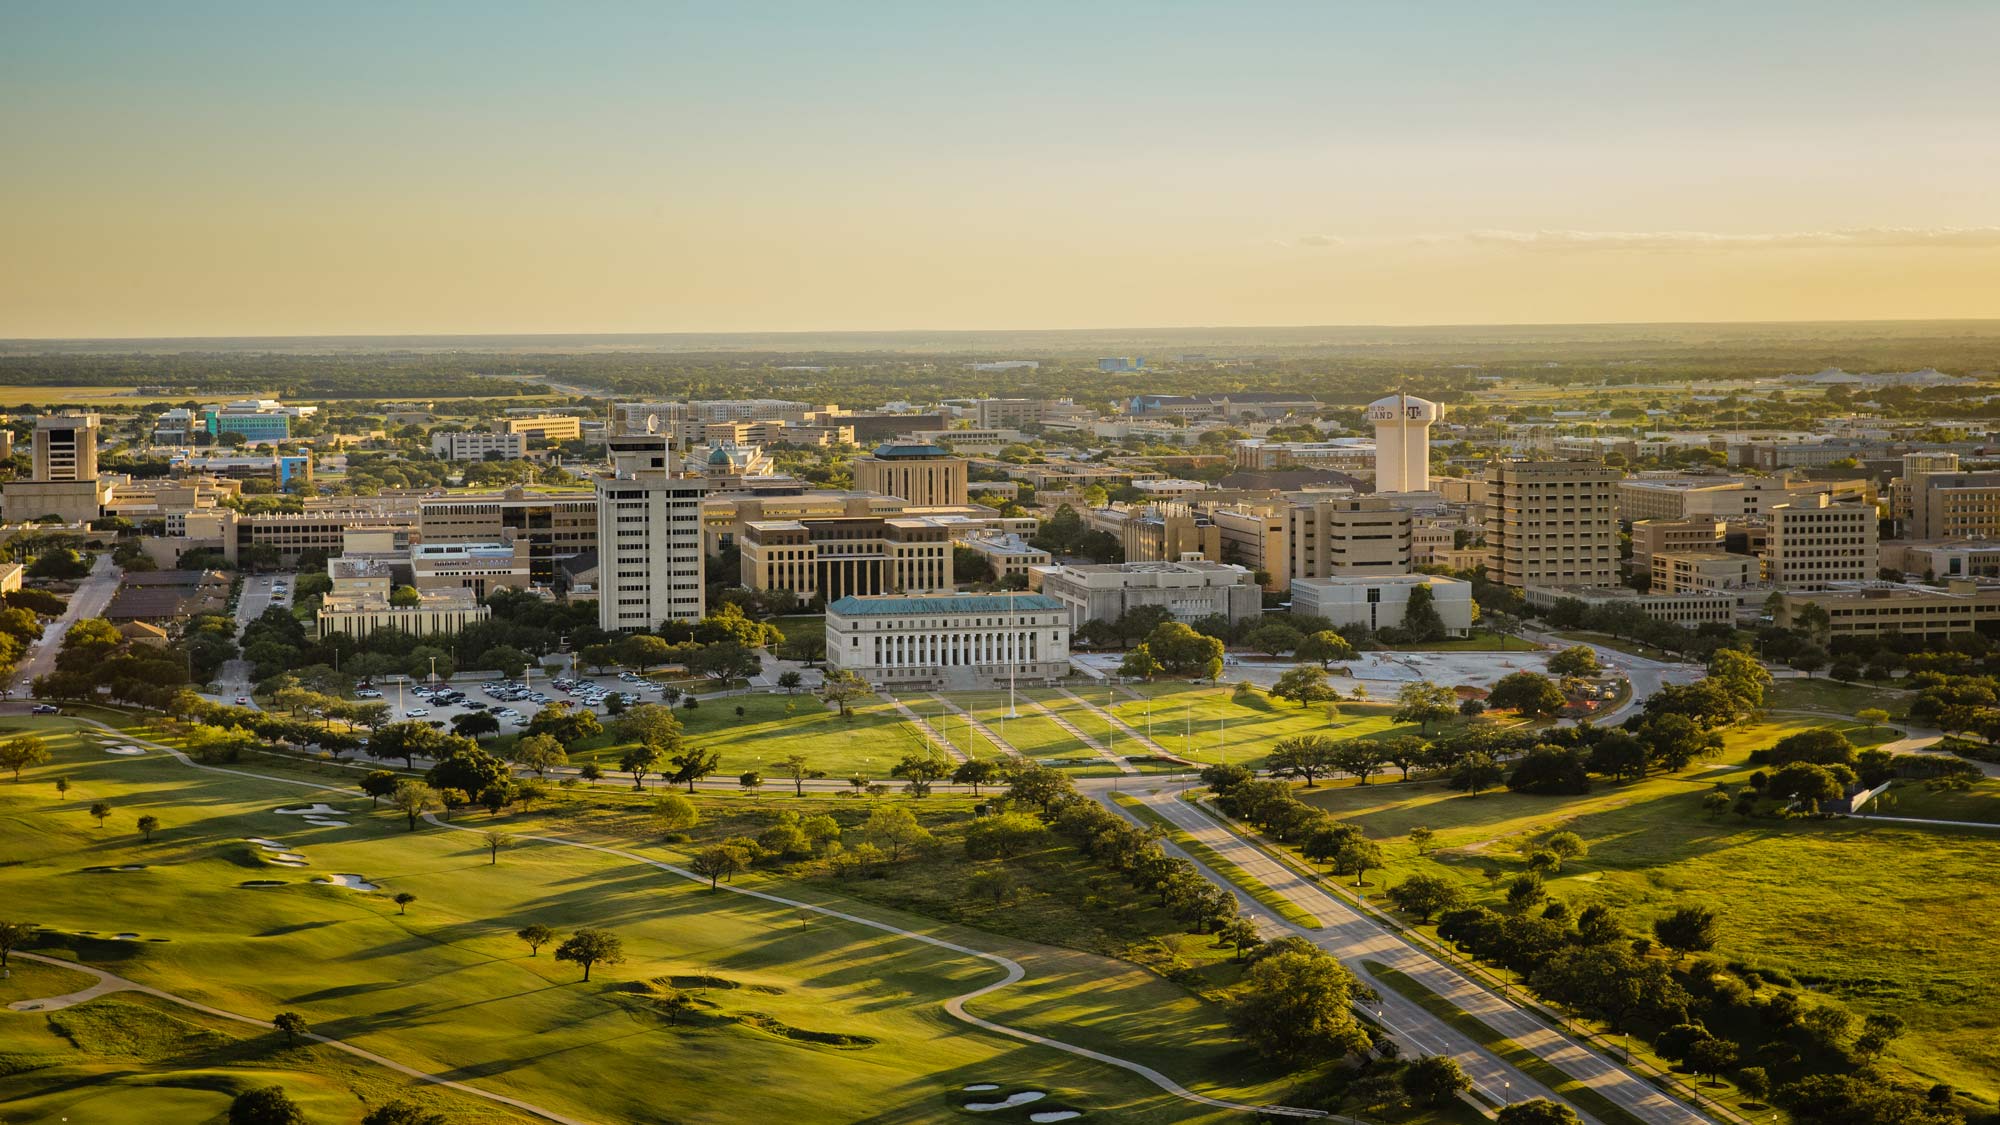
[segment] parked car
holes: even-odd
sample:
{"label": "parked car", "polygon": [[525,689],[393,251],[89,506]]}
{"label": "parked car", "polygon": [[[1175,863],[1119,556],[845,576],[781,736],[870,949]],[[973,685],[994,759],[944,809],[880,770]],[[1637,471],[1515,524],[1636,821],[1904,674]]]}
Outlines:
{"label": "parked car", "polygon": [[406,709],[405,713],[406,717],[413,718],[427,717],[430,713],[428,709],[420,707]]}
{"label": "parked car", "polygon": [[362,699],[378,699],[383,697],[383,693],[378,690],[370,688],[362,688],[355,691],[355,697]]}
{"label": "parked car", "polygon": [[33,714],[42,715],[57,715],[62,713],[60,707],[50,704],[43,703],[34,705],[31,710]]}
{"label": "parked car", "polygon": [[251,702],[248,696],[238,695],[234,701],[237,706],[246,706]]}

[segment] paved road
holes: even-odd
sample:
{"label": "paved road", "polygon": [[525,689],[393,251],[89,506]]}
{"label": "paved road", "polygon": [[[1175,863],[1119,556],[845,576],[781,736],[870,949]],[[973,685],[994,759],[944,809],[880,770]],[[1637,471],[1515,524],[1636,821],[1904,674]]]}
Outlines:
{"label": "paved road", "polygon": [[[1174,785],[1133,786],[1129,781],[1124,788],[1168,820],[1319,919],[1325,928],[1315,931],[1279,923],[1338,957],[1364,979],[1371,979],[1362,963],[1371,960],[1402,972],[1573,1078],[1583,1082],[1641,1120],[1656,1125],[1707,1125],[1713,1120],[1666,1096],[1646,1081],[1553,1030],[1536,1017],[1464,977],[1460,973],[1308,881],[1295,870],[1179,799]],[[1393,1002],[1400,999],[1390,988],[1378,986],[1387,1008],[1393,1010],[1401,1027],[1412,1031],[1419,1047],[1442,1043],[1489,1090],[1497,1084],[1518,1100],[1527,1089],[1535,1096],[1551,1096],[1540,1086],[1414,1004]],[[1102,800],[1105,786],[1092,782],[1083,787]]]}
{"label": "paved road", "polygon": [[116,590],[122,571],[116,566],[108,552],[99,553],[90,573],[70,596],[64,614],[45,629],[43,637],[32,645],[28,655],[17,669],[11,691],[15,697],[27,698],[33,679],[53,671],[55,658],[70,627],[80,620],[102,616]]}
{"label": "paved road", "polygon": [[[292,600],[290,576],[251,575],[244,578],[235,615],[235,621],[239,638],[243,628],[273,606],[290,607]],[[235,659],[225,663],[219,671],[215,689],[209,696],[221,702],[233,704],[238,697],[246,700],[245,706],[254,708],[258,706],[250,697],[254,665],[249,660]],[[275,585],[284,580],[288,591],[282,595],[275,593]]]}
{"label": "paved road", "polygon": [[[131,991],[153,996],[215,1017],[274,1031],[273,1023],[203,1004],[187,997],[148,986],[85,964],[17,950],[12,956],[97,976],[94,986],[64,996],[18,1001],[8,1005],[11,1010],[27,1012],[59,1010],[112,992]],[[589,1123],[508,1096],[487,1091],[410,1067],[352,1043],[309,1032],[301,1036],[424,1082],[444,1086],[483,1099],[508,1106],[561,1125],[585,1125]]]}
{"label": "paved road", "polygon": [[[965,1004],[1026,979],[1026,968],[1009,958],[841,910],[727,883],[715,889],[837,919],[989,962],[1003,970],[1003,978],[946,1001],[943,1006],[954,1018],[993,1033],[1114,1066],[1138,1075],[1173,1096],[1195,1103],[1223,1109],[1287,1117],[1324,1118],[1330,1115],[1320,1110],[1278,1106],[1255,1106],[1214,1098],[1188,1090],[1163,1073],[1143,1064],[988,1020],[965,1011]],[[516,1107],[567,1125],[584,1124],[515,1100],[418,1071],[356,1046],[314,1035],[314,1039],[412,1076]],[[197,763],[181,751],[146,739],[126,737],[126,741],[168,753],[179,763],[196,769],[259,779],[293,787],[359,797],[358,790]],[[618,849],[554,836],[520,835],[518,839],[588,850],[639,864],[700,884],[710,881],[681,867]],[[204,1005],[115,977],[128,987],[219,1016],[268,1028],[270,1024]],[[451,824],[428,812],[423,818],[440,829],[483,834],[486,829]],[[64,967],[111,976],[82,964],[17,953]],[[111,731],[104,723],[90,724]]]}

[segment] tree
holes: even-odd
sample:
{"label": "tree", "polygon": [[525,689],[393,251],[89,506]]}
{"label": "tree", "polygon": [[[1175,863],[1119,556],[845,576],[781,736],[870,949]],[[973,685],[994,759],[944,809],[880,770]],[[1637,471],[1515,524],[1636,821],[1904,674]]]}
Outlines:
{"label": "tree", "polygon": [[489,865],[497,865],[497,854],[500,849],[511,843],[511,837],[496,829],[489,829],[482,836],[489,849]]}
{"label": "tree", "polygon": [[1806,673],[1810,679],[1814,672],[1827,666],[1830,661],[1830,657],[1826,649],[1816,644],[1808,644],[1800,647],[1787,658],[1787,663],[1796,670]]}
{"label": "tree", "polygon": [[1299,660],[1317,662],[1323,668],[1328,668],[1334,663],[1355,659],[1357,654],[1352,644],[1341,634],[1332,630],[1321,630],[1308,635],[1298,645],[1295,654]]}
{"label": "tree", "polygon": [[26,943],[36,931],[37,927],[31,923],[0,919],[0,970],[7,969],[10,953]]}
{"label": "tree", "polygon": [[1483,752],[1475,751],[1467,754],[1453,767],[1449,776],[1449,783],[1452,788],[1470,793],[1475,796],[1499,782],[1504,772],[1491,756]]}
{"label": "tree", "polygon": [[709,879],[712,890],[716,888],[717,881],[722,878],[729,878],[748,869],[749,865],[748,853],[742,848],[730,845],[716,845],[702,850],[692,857],[689,867],[697,875]]}
{"label": "tree", "polygon": [[891,776],[908,780],[908,788],[913,796],[927,796],[933,783],[949,776],[954,771],[952,762],[934,748],[907,754],[890,769]]}
{"label": "tree", "polygon": [[686,783],[688,793],[694,792],[696,782],[713,773],[719,767],[720,757],[719,751],[709,751],[693,748],[687,748],[672,756],[669,761],[675,768],[670,780],[676,783]]}
{"label": "tree", "polygon": [[1457,696],[1452,690],[1429,681],[1417,681],[1400,688],[1397,697],[1398,706],[1392,717],[1399,723],[1416,723],[1426,730],[1431,723],[1444,721],[1456,715],[1458,710]]}
{"label": "tree", "polygon": [[669,792],[660,795],[654,802],[652,812],[663,828],[671,833],[684,831],[700,822],[695,804],[687,797],[677,793]]}
{"label": "tree", "polygon": [[560,944],[555,953],[556,960],[580,964],[583,969],[583,980],[588,983],[592,967],[597,964],[614,965],[624,961],[622,941],[618,936],[602,929],[585,927],[579,929]]}
{"label": "tree", "polygon": [[285,1092],[281,1086],[274,1085],[248,1090],[236,1096],[231,1103],[228,1117],[229,1125],[308,1125],[308,1120],[303,1111]]}
{"label": "tree", "polygon": [[1237,918],[1225,924],[1216,934],[1219,942],[1233,946],[1236,952],[1236,960],[1240,963],[1247,951],[1261,944],[1256,924],[1244,918]]}
{"label": "tree", "polygon": [[146,843],[151,844],[153,833],[161,826],[158,816],[147,814],[137,818],[136,827],[143,833]]}
{"label": "tree", "polygon": [[1321,735],[1305,735],[1281,739],[1273,746],[1268,759],[1268,767],[1273,775],[1304,778],[1308,787],[1313,787],[1318,777],[1324,776],[1333,771],[1334,743]]}
{"label": "tree", "polygon": [[462,738],[447,736],[443,747],[444,756],[438,759],[427,773],[427,782],[438,791],[457,790],[474,795],[482,794],[491,788],[507,786],[512,777],[506,764],[489,752]]}
{"label": "tree", "polygon": [[22,770],[47,763],[51,759],[46,744],[39,736],[26,735],[0,743],[0,769],[11,770],[14,782],[19,782]]}
{"label": "tree", "polygon": [[308,1022],[298,1012],[284,1011],[276,1014],[273,1020],[273,1028],[285,1034],[288,1045],[296,1045],[298,1040],[309,1034]]}
{"label": "tree", "polygon": [[1719,932],[1719,916],[1715,910],[1699,906],[1683,906],[1667,916],[1653,921],[1653,933],[1660,943],[1680,955],[1708,951],[1714,947]]}
{"label": "tree", "polygon": [[392,901],[399,906],[398,915],[406,914],[407,906],[417,900],[417,896],[409,892],[400,892],[393,896]]}
{"label": "tree", "polygon": [[603,733],[602,725],[593,712],[586,709],[575,709],[564,703],[557,702],[543,706],[528,723],[525,733],[550,735],[567,748],[584,739]]}
{"label": "tree", "polygon": [[452,732],[460,737],[475,739],[499,733],[501,729],[501,722],[490,713],[483,711],[473,711],[459,713],[451,719]]}
{"label": "tree", "polygon": [[791,778],[795,785],[795,796],[803,796],[803,780],[825,777],[825,772],[812,767],[804,755],[795,753],[777,761],[776,766],[781,775]]}
{"label": "tree", "polygon": [[428,785],[414,780],[402,779],[397,784],[390,796],[392,807],[406,814],[409,830],[413,832],[418,816],[442,807],[438,793]]}
{"label": "tree", "polygon": [[1303,707],[1339,699],[1339,693],[1328,684],[1325,672],[1317,666],[1301,665],[1284,672],[1269,690],[1269,694],[1274,698],[1291,700]]}
{"label": "tree", "polygon": [[1566,702],[1561,691],[1548,677],[1528,671],[1519,671],[1505,676],[1495,683],[1487,698],[1488,707],[1515,711],[1524,718],[1535,718],[1555,715],[1561,711]]}
{"label": "tree", "polygon": [[1220,639],[1200,633],[1185,623],[1169,620],[1159,624],[1146,635],[1145,644],[1164,672],[1171,675],[1195,676],[1213,679],[1219,676],[1223,665],[1224,645]]}
{"label": "tree", "polygon": [[1356,779],[1359,784],[1366,785],[1370,775],[1381,767],[1385,758],[1386,749],[1382,743],[1373,740],[1357,739],[1335,744],[1330,758],[1333,764],[1341,771]]}
{"label": "tree", "polygon": [[1795,762],[1784,766],[1772,774],[1765,787],[1765,795],[1776,798],[1796,800],[1812,811],[1817,812],[1821,802],[1839,799],[1844,793],[1846,788],[1829,768],[1808,762]]}
{"label": "tree", "polygon": [[764,779],[760,771],[750,770],[739,775],[739,787],[748,792],[756,792],[764,783]]}
{"label": "tree", "polygon": [[1862,1033],[1855,1040],[1854,1049],[1860,1057],[1871,1059],[1883,1053],[1891,1042],[1902,1034],[1906,1025],[1900,1017],[1890,1013],[1873,1013],[1864,1018]]}
{"label": "tree", "polygon": [[1141,643],[1127,652],[1121,661],[1119,668],[1119,675],[1149,682],[1163,671],[1162,665],[1153,655],[1149,646]]}
{"label": "tree", "polygon": [[1047,839],[1049,828],[1034,816],[1019,812],[1006,812],[976,819],[967,829],[965,837],[965,850],[968,857],[976,859],[997,858],[1010,858],[1032,849]]}
{"label": "tree", "polygon": [[555,940],[557,934],[551,927],[538,923],[531,923],[517,931],[516,936],[531,947],[531,956],[538,956],[540,946]]}
{"label": "tree", "polygon": [[1379,844],[1357,835],[1343,845],[1333,858],[1333,872],[1338,875],[1354,874],[1356,887],[1363,886],[1366,871],[1382,867],[1384,856]]}
{"label": "tree", "polygon": [[823,701],[836,704],[841,717],[846,718],[852,715],[851,705],[853,701],[870,693],[870,688],[857,674],[845,669],[828,669],[823,674],[819,697]]}
{"label": "tree", "polygon": [[1444,1055],[1428,1055],[1409,1064],[1403,1071],[1400,1078],[1402,1090],[1411,1100],[1421,1106],[1436,1108],[1448,1106],[1455,1100],[1460,1092],[1471,1088],[1471,1081],[1454,1059]]}
{"label": "tree", "polygon": [[1457,908],[1464,902],[1464,893],[1457,883],[1440,876],[1419,874],[1410,876],[1389,890],[1388,897],[1395,906],[1418,917],[1420,921],[1428,923],[1433,915]]}
{"label": "tree", "polygon": [[396,773],[386,770],[375,770],[364,775],[360,783],[361,790],[371,797],[371,807],[378,807],[380,799],[391,795],[402,780]]}
{"label": "tree", "polygon": [[421,1107],[413,1103],[399,1099],[376,1107],[368,1112],[362,1119],[361,1125],[449,1125],[448,1119],[442,1114]]}
{"label": "tree", "polygon": [[1418,851],[1421,856],[1427,854],[1435,839],[1435,833],[1433,829],[1420,825],[1410,829],[1407,835],[1408,840]]}
{"label": "tree", "polygon": [[1266,621],[1250,631],[1243,639],[1249,646],[1274,657],[1297,648],[1303,639],[1299,632],[1281,621],[1273,619]]}
{"label": "tree", "polygon": [[655,704],[644,704],[631,709],[619,717],[616,724],[617,736],[622,740],[653,748],[664,758],[680,752],[684,743],[684,730],[680,720],[671,707]]}
{"label": "tree", "polygon": [[88,813],[98,821],[98,827],[101,829],[111,813],[111,809],[107,802],[96,802],[91,805]]}
{"label": "tree", "polygon": [[536,773],[538,777],[545,777],[548,770],[566,764],[568,759],[566,750],[558,740],[548,734],[530,734],[522,737],[515,747],[514,760],[519,765]]}
{"label": "tree", "polygon": [[1429,746],[1422,739],[1410,736],[1400,736],[1381,740],[1374,744],[1380,749],[1380,760],[1395,765],[1401,770],[1402,780],[1408,781],[1412,769],[1427,760]]}
{"label": "tree", "polygon": [[973,758],[957,765],[951,774],[951,782],[958,784],[967,785],[972,788],[974,796],[978,796],[980,787],[984,785],[992,784],[1000,778],[1001,772],[999,765],[991,759]]}
{"label": "tree", "polygon": [[1547,662],[1547,669],[1550,674],[1558,676],[1576,676],[1585,677],[1596,675],[1602,667],[1594,650],[1589,645],[1575,645],[1550,657]]}
{"label": "tree", "polygon": [[1706,1076],[1713,1082],[1719,1080],[1721,1074],[1736,1064],[1741,1048],[1732,1041],[1712,1037],[1690,1044],[1684,1061],[1695,1075]]}
{"label": "tree", "polygon": [[1651,763],[1668,772],[1676,772],[1685,768],[1695,760],[1721,748],[1721,736],[1703,729],[1693,718],[1672,712],[1649,717],[1639,729],[1638,737],[1645,746]]}
{"label": "tree", "polygon": [[883,850],[891,862],[899,861],[905,853],[929,845],[932,840],[931,833],[920,825],[909,809],[898,806],[883,806],[875,809],[863,826],[863,831],[867,840]]}
{"label": "tree", "polygon": [[686,663],[689,670],[725,683],[730,680],[747,679],[758,674],[762,668],[761,658],[754,650],[730,639],[698,647],[687,659]]}
{"label": "tree", "polygon": [[1580,1125],[1580,1119],[1568,1106],[1543,1099],[1534,1099],[1503,1106],[1495,1116],[1496,1125]]}
{"label": "tree", "polygon": [[619,759],[619,767],[632,775],[634,790],[642,790],[645,776],[651,773],[660,760],[661,754],[660,750],[653,746],[645,743],[638,743],[627,748]]}
{"label": "tree", "polygon": [[1336,959],[1318,951],[1292,948],[1260,959],[1248,971],[1229,1016],[1236,1031],[1267,1059],[1292,1064],[1323,1060],[1367,1049],[1371,1041],[1351,1009],[1356,980]]}

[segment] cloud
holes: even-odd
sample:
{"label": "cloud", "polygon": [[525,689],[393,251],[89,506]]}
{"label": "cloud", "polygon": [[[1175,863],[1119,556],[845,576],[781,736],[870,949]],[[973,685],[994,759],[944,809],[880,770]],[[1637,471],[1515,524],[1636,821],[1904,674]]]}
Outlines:
{"label": "cloud", "polygon": [[1857,228],[1820,231],[1744,234],[1691,231],[1654,231],[1650,232],[1553,230],[1524,231],[1482,230],[1455,235],[1426,236],[1417,240],[1427,244],[1463,244],[1563,251],[1698,251],[1709,250],[1941,248],[1960,249],[2000,249],[2000,226],[1978,227],[1900,228]]}
{"label": "cloud", "polygon": [[1294,241],[1294,245],[1308,247],[1329,247],[1341,245],[1345,240],[1337,236],[1321,234],[1312,234],[1300,237]]}

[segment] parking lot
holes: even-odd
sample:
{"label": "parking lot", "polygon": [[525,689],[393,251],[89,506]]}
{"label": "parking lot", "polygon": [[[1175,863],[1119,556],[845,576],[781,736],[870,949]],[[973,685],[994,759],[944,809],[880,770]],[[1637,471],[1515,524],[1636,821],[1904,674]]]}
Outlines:
{"label": "parking lot", "polygon": [[560,676],[553,679],[537,675],[525,680],[459,680],[433,687],[420,683],[382,683],[356,690],[357,698],[388,703],[392,720],[410,719],[449,724],[460,715],[482,712],[496,717],[503,733],[520,732],[542,707],[558,702],[608,718],[613,695],[622,696],[626,707],[669,701],[666,686],[633,673],[579,677]]}

